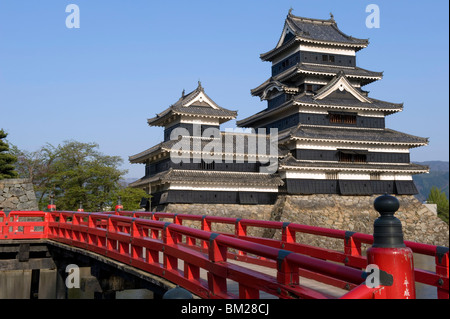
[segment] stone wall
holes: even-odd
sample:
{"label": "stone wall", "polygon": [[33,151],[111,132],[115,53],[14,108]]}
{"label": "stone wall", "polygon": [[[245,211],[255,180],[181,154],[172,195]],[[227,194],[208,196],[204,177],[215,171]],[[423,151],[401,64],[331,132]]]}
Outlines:
{"label": "stone wall", "polygon": [[38,206],[35,194],[32,183],[26,179],[5,179],[0,181],[0,210],[10,210],[31,211],[38,210]]}
{"label": "stone wall", "polygon": [[[201,204],[169,204],[163,211],[174,213],[221,216],[265,220],[273,220],[287,222],[373,234],[373,223],[379,215],[373,207],[373,202],[378,196],[305,195],[304,195],[280,195],[275,205]],[[437,217],[435,213],[420,202],[413,196],[405,195],[396,197],[400,200],[400,207],[395,216],[401,220],[403,226],[404,238],[406,240],[449,247],[449,228],[447,224]],[[338,240],[312,235],[300,235],[296,238],[300,242],[321,247],[343,250],[343,240]],[[273,238],[280,238],[280,231],[266,230],[255,228],[249,228],[249,235]],[[212,229],[219,231],[234,231],[234,224],[223,228]]]}
{"label": "stone wall", "polygon": [[[208,215],[226,217],[251,219],[260,220],[268,220],[270,217],[273,209],[273,205],[251,205],[229,204],[170,204],[162,211],[166,212],[183,214],[204,215]],[[213,231],[217,231],[234,232],[234,225],[221,225],[213,223],[212,228]],[[248,235],[262,237],[264,229],[259,228],[249,227],[248,231]],[[199,228],[200,228],[200,222],[189,222],[187,221],[182,224]]]}
{"label": "stone wall", "polygon": [[[379,215],[373,207],[373,202],[379,196],[350,196],[328,195],[312,195],[308,196],[287,196],[283,211],[280,220],[293,222],[303,224],[364,233],[373,234],[373,224],[375,220]],[[402,222],[404,237],[405,240],[430,244],[434,245],[449,246],[449,226],[444,222],[431,210],[420,202],[412,195],[399,195],[400,207],[395,215]],[[328,247],[329,241],[323,239],[319,241],[316,237],[311,244]],[[342,247],[342,241],[333,244],[333,248]]]}

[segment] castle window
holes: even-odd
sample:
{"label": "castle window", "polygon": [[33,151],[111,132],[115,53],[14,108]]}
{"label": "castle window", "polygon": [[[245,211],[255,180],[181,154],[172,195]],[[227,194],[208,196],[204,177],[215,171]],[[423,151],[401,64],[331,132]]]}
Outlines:
{"label": "castle window", "polygon": [[325,173],[326,179],[329,180],[337,180],[338,178],[338,173],[334,172],[330,173]]}
{"label": "castle window", "polygon": [[206,163],[206,162],[202,160],[200,164],[199,162],[199,168],[202,170],[214,170],[215,168],[215,163],[214,161],[210,163]]}
{"label": "castle window", "polygon": [[329,62],[334,63],[335,61],[335,56],[333,55],[322,55],[322,61],[325,62]]}
{"label": "castle window", "polygon": [[330,123],[335,124],[349,124],[353,125],[357,123],[356,115],[352,114],[331,113],[330,113],[329,115],[329,119]]}
{"label": "castle window", "polygon": [[366,163],[367,161],[367,155],[365,151],[351,150],[341,150],[339,153],[339,162],[348,163]]}

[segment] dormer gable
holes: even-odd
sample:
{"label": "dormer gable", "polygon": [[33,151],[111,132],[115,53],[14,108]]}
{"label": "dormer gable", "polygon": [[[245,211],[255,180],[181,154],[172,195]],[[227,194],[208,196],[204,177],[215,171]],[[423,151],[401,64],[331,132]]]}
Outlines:
{"label": "dormer gable", "polygon": [[313,98],[315,100],[322,100],[328,97],[332,97],[334,92],[345,92],[350,94],[354,98],[364,103],[373,103],[354,87],[349,81],[345,75],[341,70],[330,82],[319,90]]}

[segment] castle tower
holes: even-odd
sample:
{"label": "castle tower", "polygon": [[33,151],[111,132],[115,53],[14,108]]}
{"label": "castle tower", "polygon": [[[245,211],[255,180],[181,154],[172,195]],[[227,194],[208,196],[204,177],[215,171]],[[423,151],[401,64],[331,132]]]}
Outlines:
{"label": "castle tower", "polygon": [[[264,172],[261,159],[249,158],[249,135],[257,142],[256,134],[233,133],[229,135],[225,132],[220,131],[220,124],[236,118],[237,112],[228,110],[217,105],[206,93],[200,82],[196,89],[186,95],[184,91],[178,101],[162,112],[147,121],[150,126],[159,126],[164,128],[164,141],[140,153],[129,157],[131,163],[145,164],[145,176],[128,186],[142,188],[152,195],[152,207],[160,205],[193,203],[212,204],[273,204],[276,200],[278,189],[283,183],[280,177],[274,172]],[[260,153],[268,157],[266,161],[278,164],[279,154],[270,153],[270,141],[266,141],[263,146],[267,149]]]}
{"label": "castle tower", "polygon": [[237,122],[239,127],[262,128],[278,128],[280,147],[286,147],[290,154],[279,162],[279,173],[285,182],[283,191],[289,194],[321,194],[366,195],[389,193],[403,195],[417,194],[412,175],[429,172],[427,167],[410,163],[410,149],[429,144],[427,139],[392,130],[385,127],[385,117],[403,110],[403,104],[388,102],[370,97],[363,87],[382,78],[382,72],[376,72],[357,67],[356,52],[369,46],[368,40],[351,37],[340,31],[332,15],[328,20],[313,19],[294,16],[289,10],[281,36],[275,48],[260,55],[261,60],[271,62],[271,77],[250,92],[267,102],[267,108],[258,113]]}

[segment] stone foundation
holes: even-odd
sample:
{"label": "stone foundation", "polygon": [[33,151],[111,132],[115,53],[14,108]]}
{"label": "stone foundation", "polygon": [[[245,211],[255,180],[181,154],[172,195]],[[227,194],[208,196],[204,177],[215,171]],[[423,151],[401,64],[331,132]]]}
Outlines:
{"label": "stone foundation", "polygon": [[38,206],[35,194],[32,183],[26,179],[6,179],[4,180],[0,180],[0,210],[12,210],[29,211],[33,211],[38,210]]}
{"label": "stone foundation", "polygon": [[[373,222],[380,216],[373,207],[373,202],[379,195],[369,196],[350,196],[328,195],[312,195],[308,196],[287,196],[285,205],[280,220],[315,226],[359,232],[369,234],[373,234]],[[449,226],[444,222],[431,210],[420,202],[413,195],[397,195],[400,202],[400,207],[395,215],[402,222],[404,237],[405,240],[449,247]],[[318,239],[315,235],[316,239],[310,244],[328,247],[328,241]],[[344,247],[341,240],[333,244],[334,249]]]}
{"label": "stone foundation", "polygon": [[[221,216],[263,220],[272,220],[288,222],[372,234],[374,221],[379,215],[373,207],[373,202],[379,195],[367,196],[315,195],[280,195],[274,205],[207,204],[169,204],[163,211],[174,213]],[[449,226],[444,222],[431,210],[420,202],[413,195],[399,195],[400,207],[395,216],[400,219],[402,223],[405,240],[449,247]],[[320,247],[343,250],[343,240],[338,240],[312,235],[298,235],[296,241]],[[252,236],[261,236],[271,238],[280,238],[280,231],[266,230],[250,227],[247,232]],[[234,225],[224,226],[212,230],[214,231],[234,231]]]}
{"label": "stone foundation", "polygon": [[[170,204],[163,209],[164,212],[184,214],[201,215],[208,215],[226,217],[251,219],[260,220],[269,220],[271,213],[273,209],[273,205],[251,205],[229,204]],[[220,231],[234,233],[234,225],[222,225],[212,223],[212,231]],[[262,237],[264,231],[263,229],[254,227],[248,227],[248,235]],[[200,222],[192,222],[186,221],[182,224],[199,228],[200,228]]]}

